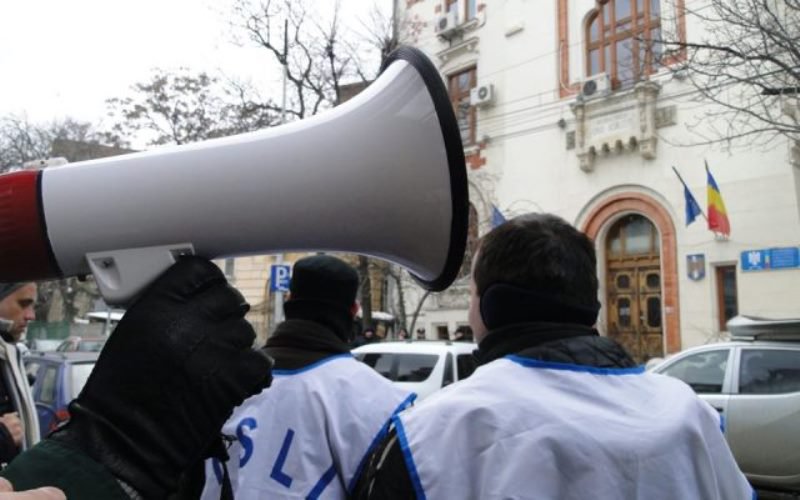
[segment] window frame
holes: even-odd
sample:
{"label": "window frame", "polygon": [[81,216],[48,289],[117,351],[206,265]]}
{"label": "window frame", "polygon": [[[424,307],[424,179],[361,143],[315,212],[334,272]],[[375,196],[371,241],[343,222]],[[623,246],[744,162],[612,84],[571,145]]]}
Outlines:
{"label": "window frame", "polygon": [[[455,5],[456,12],[459,14],[458,23],[465,23],[477,17],[477,11],[478,9],[477,0],[444,0],[443,7],[443,12],[448,14],[451,10],[451,6]],[[470,4],[474,5],[474,12],[470,12]]]}
{"label": "window frame", "polygon": [[[469,67],[448,75],[448,94],[456,116],[457,124],[459,119],[458,104],[463,99],[470,100],[470,91],[477,86],[477,66],[471,66]],[[463,141],[465,147],[474,145],[476,141],[476,110],[475,106],[470,105],[467,118],[469,127],[469,136],[467,141]],[[465,73],[469,73],[470,79],[469,89],[463,91],[459,89],[458,81],[459,77]]]}
{"label": "window frame", "polygon": [[[643,0],[642,13],[639,12],[638,0],[627,0],[630,5],[630,15],[619,20],[616,19],[616,2],[622,0],[597,0],[596,6],[587,16],[584,27],[585,51],[584,49],[586,75],[590,77],[604,72],[609,75],[613,89],[628,87],[647,78],[658,71],[657,63],[654,59],[652,36],[653,31],[662,29],[660,3],[658,13],[655,17],[651,15],[652,2],[661,0]],[[630,82],[619,80],[620,69],[617,57],[617,44],[631,39],[631,72],[634,73]],[[594,50],[598,50],[598,71],[593,72],[591,55]],[[598,36],[595,40],[592,36],[592,26],[598,21]],[[649,45],[645,50],[641,52],[639,38]],[[643,53],[644,61],[639,60]],[[607,17],[609,26],[605,26]],[[622,27],[628,23],[628,28]],[[606,61],[608,54],[610,61]]]}
{"label": "window frame", "polygon": [[723,332],[727,331],[727,321],[725,318],[725,293],[723,281],[723,270],[733,270],[734,284],[736,307],[736,313],[731,317],[735,317],[739,310],[738,278],[737,265],[733,264],[722,263],[714,265],[714,280],[715,278],[714,289],[715,298],[717,309],[718,331]]}
{"label": "window frame", "polygon": [[[738,352],[731,346],[716,346],[693,352],[670,361],[663,366],[658,368],[656,372],[657,373],[680,380],[690,386],[695,393],[699,395],[716,396],[724,396],[729,395],[732,391],[732,375],[738,376]],[[725,351],[728,355],[723,373],[723,378],[720,392],[699,392],[687,382],[680,378],[666,373],[677,365],[692,357],[720,351]]]}
{"label": "window frame", "polygon": [[733,393],[738,396],[753,397],[776,397],[791,395],[796,395],[799,391],[795,391],[775,393],[743,393],[741,390],[742,380],[741,373],[744,366],[744,357],[746,351],[788,351],[800,354],[800,349],[789,347],[785,347],[765,345],[756,344],[738,347],[737,352],[736,361],[737,361],[734,373],[733,388]]}

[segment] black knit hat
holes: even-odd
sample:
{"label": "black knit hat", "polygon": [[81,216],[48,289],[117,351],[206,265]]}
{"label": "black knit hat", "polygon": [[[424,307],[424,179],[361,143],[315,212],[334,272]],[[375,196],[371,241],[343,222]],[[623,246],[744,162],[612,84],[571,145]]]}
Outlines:
{"label": "black knit hat", "polygon": [[354,268],[338,258],[327,255],[316,255],[298,260],[294,266],[290,286],[290,297],[286,304],[301,302],[316,302],[349,309],[355,301],[359,282],[358,275]]}

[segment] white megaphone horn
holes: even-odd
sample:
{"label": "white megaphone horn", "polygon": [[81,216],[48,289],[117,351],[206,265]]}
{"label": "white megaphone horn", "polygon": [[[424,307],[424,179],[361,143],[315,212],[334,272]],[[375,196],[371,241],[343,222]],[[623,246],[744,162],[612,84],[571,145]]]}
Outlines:
{"label": "white megaphone horn", "polygon": [[315,117],[267,130],[193,144],[0,176],[0,281],[36,280],[93,274],[103,297],[111,304],[126,304],[173,263],[178,254],[192,253],[209,258],[300,251],[335,251],[357,253],[392,261],[408,269],[423,287],[436,291],[447,288],[457,276],[465,251],[469,200],[465,164],[459,128],[445,87],[434,65],[418,50],[402,47],[389,56],[378,79],[354,99]]}

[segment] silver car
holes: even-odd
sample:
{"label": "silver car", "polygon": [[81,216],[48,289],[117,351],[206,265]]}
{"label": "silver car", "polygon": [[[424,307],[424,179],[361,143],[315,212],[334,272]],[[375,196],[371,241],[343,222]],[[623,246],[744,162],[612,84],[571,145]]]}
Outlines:
{"label": "silver car", "polygon": [[700,397],[708,402],[723,416],[726,438],[739,466],[755,487],[800,492],[800,320],[768,320],[746,317],[736,317],[728,325],[732,335],[731,341],[688,349],[668,359],[652,371],[678,378],[691,386]]}

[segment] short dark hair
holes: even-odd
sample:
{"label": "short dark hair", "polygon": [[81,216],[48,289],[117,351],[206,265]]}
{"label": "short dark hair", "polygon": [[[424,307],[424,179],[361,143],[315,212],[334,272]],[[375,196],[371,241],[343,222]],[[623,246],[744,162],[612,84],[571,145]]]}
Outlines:
{"label": "short dark hair", "polygon": [[563,299],[578,305],[595,307],[597,303],[598,282],[596,268],[596,256],[593,242],[584,234],[559,217],[551,214],[530,214],[516,217],[493,229],[482,238],[473,272],[477,293],[480,297],[491,284],[504,283],[553,295],[557,299]]}

